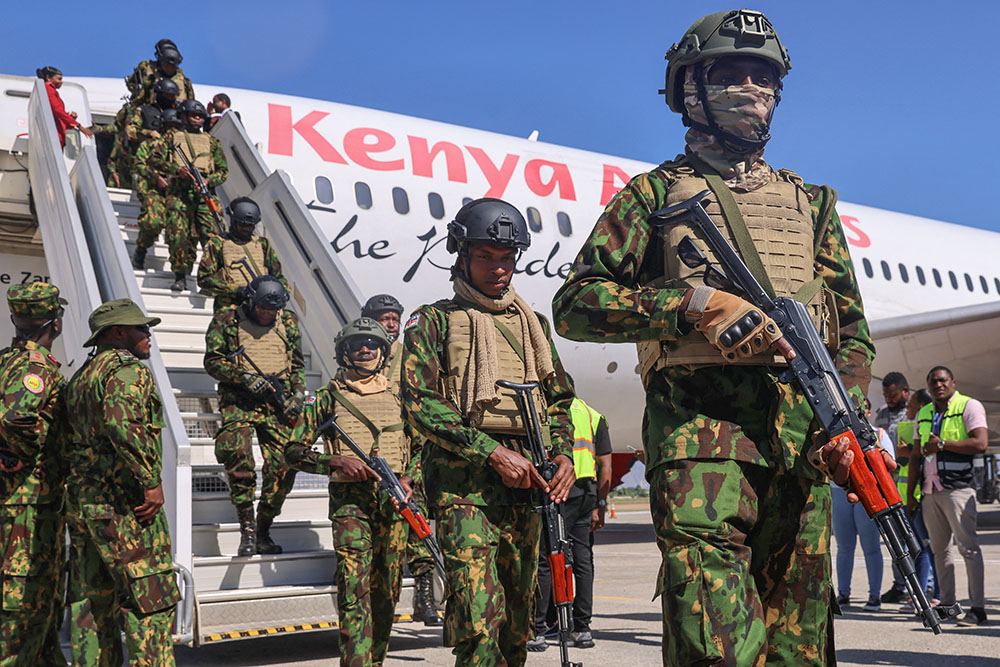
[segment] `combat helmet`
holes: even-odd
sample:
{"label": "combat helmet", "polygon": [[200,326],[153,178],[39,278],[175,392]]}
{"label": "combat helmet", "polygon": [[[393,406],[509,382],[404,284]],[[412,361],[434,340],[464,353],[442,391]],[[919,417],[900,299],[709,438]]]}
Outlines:
{"label": "combat helmet", "polygon": [[[231,201],[227,208],[230,218],[230,235],[240,241],[249,241],[252,235],[252,228],[261,221],[260,208],[254,200],[245,196],[240,196]],[[251,228],[244,233],[246,225]]]}
{"label": "combat helmet", "polygon": [[197,100],[193,99],[186,99],[179,104],[179,111],[183,116],[196,115],[207,117],[207,112],[203,104]]}
{"label": "combat helmet", "polygon": [[[382,370],[388,360],[391,343],[383,327],[374,319],[367,317],[361,317],[351,322],[340,331],[335,338],[335,351],[338,363],[342,368],[349,368],[373,374]],[[347,354],[347,348],[346,344],[349,339],[362,336],[371,338],[379,345],[381,352],[381,358],[379,366],[373,371],[369,369],[362,369],[352,364]]]}
{"label": "combat helmet", "polygon": [[169,78],[161,78],[154,83],[152,87],[153,92],[158,95],[172,95],[176,96],[180,94],[180,89],[176,82]]}
{"label": "combat helmet", "polygon": [[160,117],[162,127],[166,129],[183,127],[183,123],[177,110],[173,108],[170,108],[163,111]]}
{"label": "combat helmet", "polygon": [[520,251],[530,247],[530,236],[526,221],[518,209],[503,200],[492,198],[481,198],[469,202],[462,207],[447,227],[448,236],[446,246],[448,252],[455,253],[468,244],[476,242],[485,242],[516,249]]}
{"label": "combat helmet", "polygon": [[388,294],[378,294],[368,299],[360,311],[363,318],[373,318],[379,313],[386,311],[393,311],[400,315],[402,314],[404,309],[401,303],[394,297]]}
{"label": "combat helmet", "polygon": [[154,54],[157,61],[163,63],[174,65],[179,65],[183,59],[175,43],[168,39],[161,39],[155,44]]}
{"label": "combat helmet", "polygon": [[244,288],[244,297],[249,308],[259,306],[264,308],[278,310],[284,308],[289,299],[289,295],[278,278],[270,275],[259,275]]}
{"label": "combat helmet", "polygon": [[665,98],[665,102],[671,110],[682,115],[685,124],[731,142],[749,151],[764,146],[770,135],[757,141],[735,136],[719,128],[706,108],[709,125],[705,126],[691,121],[684,104],[683,85],[687,66],[694,67],[693,78],[698,88],[699,98],[705,100],[703,65],[705,60],[727,56],[752,56],[768,61],[777,68],[779,80],[775,89],[775,107],[780,100],[781,81],[791,68],[787,50],[781,42],[771,23],[762,12],[748,9],[717,12],[700,18],[689,27],[679,43],[674,43],[668,50],[664,58],[668,61],[665,74],[665,87],[659,91]]}

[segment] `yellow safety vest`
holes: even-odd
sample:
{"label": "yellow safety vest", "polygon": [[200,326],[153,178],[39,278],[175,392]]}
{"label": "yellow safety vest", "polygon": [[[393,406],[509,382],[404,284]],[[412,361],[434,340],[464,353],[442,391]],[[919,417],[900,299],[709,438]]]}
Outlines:
{"label": "yellow safety vest", "polygon": [[[946,450],[941,450],[935,456],[936,469],[943,486],[947,488],[966,488],[974,485],[974,470],[977,465],[976,456],[956,453]],[[969,435],[964,425],[963,414],[970,397],[961,394],[956,391],[941,418],[939,437],[942,441],[952,441],[968,439]],[[926,442],[932,432],[935,414],[935,405],[931,403],[922,407],[917,416],[917,426],[921,443]]]}
{"label": "yellow safety vest", "polygon": [[596,452],[594,440],[599,423],[603,416],[578,398],[574,398],[570,408],[574,437],[573,457],[576,476],[577,480],[588,478],[596,478]]}

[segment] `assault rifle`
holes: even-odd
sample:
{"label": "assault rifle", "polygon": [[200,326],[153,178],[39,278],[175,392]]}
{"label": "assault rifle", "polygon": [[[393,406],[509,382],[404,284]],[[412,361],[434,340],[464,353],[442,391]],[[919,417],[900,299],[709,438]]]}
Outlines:
{"label": "assault rifle", "polygon": [[380,478],[377,487],[398,503],[397,511],[402,515],[418,538],[422,540],[430,552],[442,577],[446,576],[443,557],[433,537],[432,531],[427,520],[414,501],[405,502],[406,493],[395,474],[384,458],[377,456],[368,456],[343,429],[336,420],[339,415],[335,414],[317,428],[314,439],[332,427],[343,441],[366,465],[377,473]]}
{"label": "assault rifle", "polygon": [[[936,635],[941,633],[941,621],[961,614],[960,605],[931,607],[915,574],[914,559],[921,549],[921,544],[914,535],[896,486],[878,447],[878,433],[855,406],[804,304],[787,297],[770,297],[719,230],[701,204],[712,194],[706,190],[683,202],[654,212],[647,218],[653,226],[669,225],[684,220],[691,220],[722,266],[722,276],[687,236],[678,245],[678,255],[690,269],[705,265],[706,279],[718,284],[725,277],[726,288],[742,297],[761,310],[775,322],[795,355],[784,353],[790,366],[777,376],[782,383],[795,382],[808,401],[829,439],[838,441],[846,437],[854,457],[850,470],[850,484],[871,519],[875,521],[892,560],[904,577],[908,588],[920,611],[925,627],[930,627]],[[751,314],[751,325],[760,325],[759,316]]]}
{"label": "assault rifle", "polygon": [[225,229],[218,206],[204,181],[200,172],[182,150],[181,150],[171,141],[165,142],[177,156],[178,155],[188,170],[199,194],[202,198],[213,217],[220,237],[225,237]]}
{"label": "assault rifle", "polygon": [[285,390],[282,381],[275,374],[265,374],[253,360],[250,356],[246,354],[245,346],[241,346],[237,350],[227,355],[226,359],[232,361],[238,357],[243,356],[252,368],[259,376],[264,378],[269,382],[271,386],[268,394],[268,398],[276,408],[279,414],[283,413],[285,400]]}
{"label": "assault rifle", "polygon": [[[582,667],[582,662],[570,662],[568,655],[568,647],[570,628],[570,618],[574,597],[574,585],[571,547],[564,524],[561,507],[553,502],[548,494],[542,493],[542,505],[538,508],[542,517],[542,543],[549,566],[553,597],[558,619],[561,667]],[[521,384],[499,379],[496,384],[503,388],[512,390],[525,431],[534,467],[546,482],[551,482],[559,466],[549,460],[544,445],[539,418],[531,394],[539,387],[538,383]]]}

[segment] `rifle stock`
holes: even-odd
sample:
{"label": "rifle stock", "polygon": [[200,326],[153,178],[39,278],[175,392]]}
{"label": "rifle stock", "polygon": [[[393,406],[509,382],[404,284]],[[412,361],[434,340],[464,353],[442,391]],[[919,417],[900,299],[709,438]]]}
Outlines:
{"label": "rifle stock", "polygon": [[197,189],[199,193],[213,217],[218,231],[219,236],[225,236],[225,230],[219,209],[200,172],[197,168],[184,153],[180,148],[168,140],[167,144],[176,155],[178,155],[191,175]]}

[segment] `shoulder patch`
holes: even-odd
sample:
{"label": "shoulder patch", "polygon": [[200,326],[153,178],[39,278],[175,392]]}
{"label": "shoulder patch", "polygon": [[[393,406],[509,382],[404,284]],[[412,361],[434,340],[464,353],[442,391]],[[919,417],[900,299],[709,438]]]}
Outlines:
{"label": "shoulder patch", "polygon": [[46,357],[40,351],[36,350],[29,350],[29,362],[36,364],[44,364]]}
{"label": "shoulder patch", "polygon": [[35,394],[39,394],[45,389],[45,384],[42,378],[38,375],[30,372],[23,377],[22,382],[25,388],[30,392]]}
{"label": "shoulder patch", "polygon": [[316,396],[309,396],[304,400],[304,404],[308,405],[316,402]]}
{"label": "shoulder patch", "polygon": [[408,319],[405,324],[403,330],[405,331],[415,326],[419,323],[420,317],[420,313],[413,313]]}

